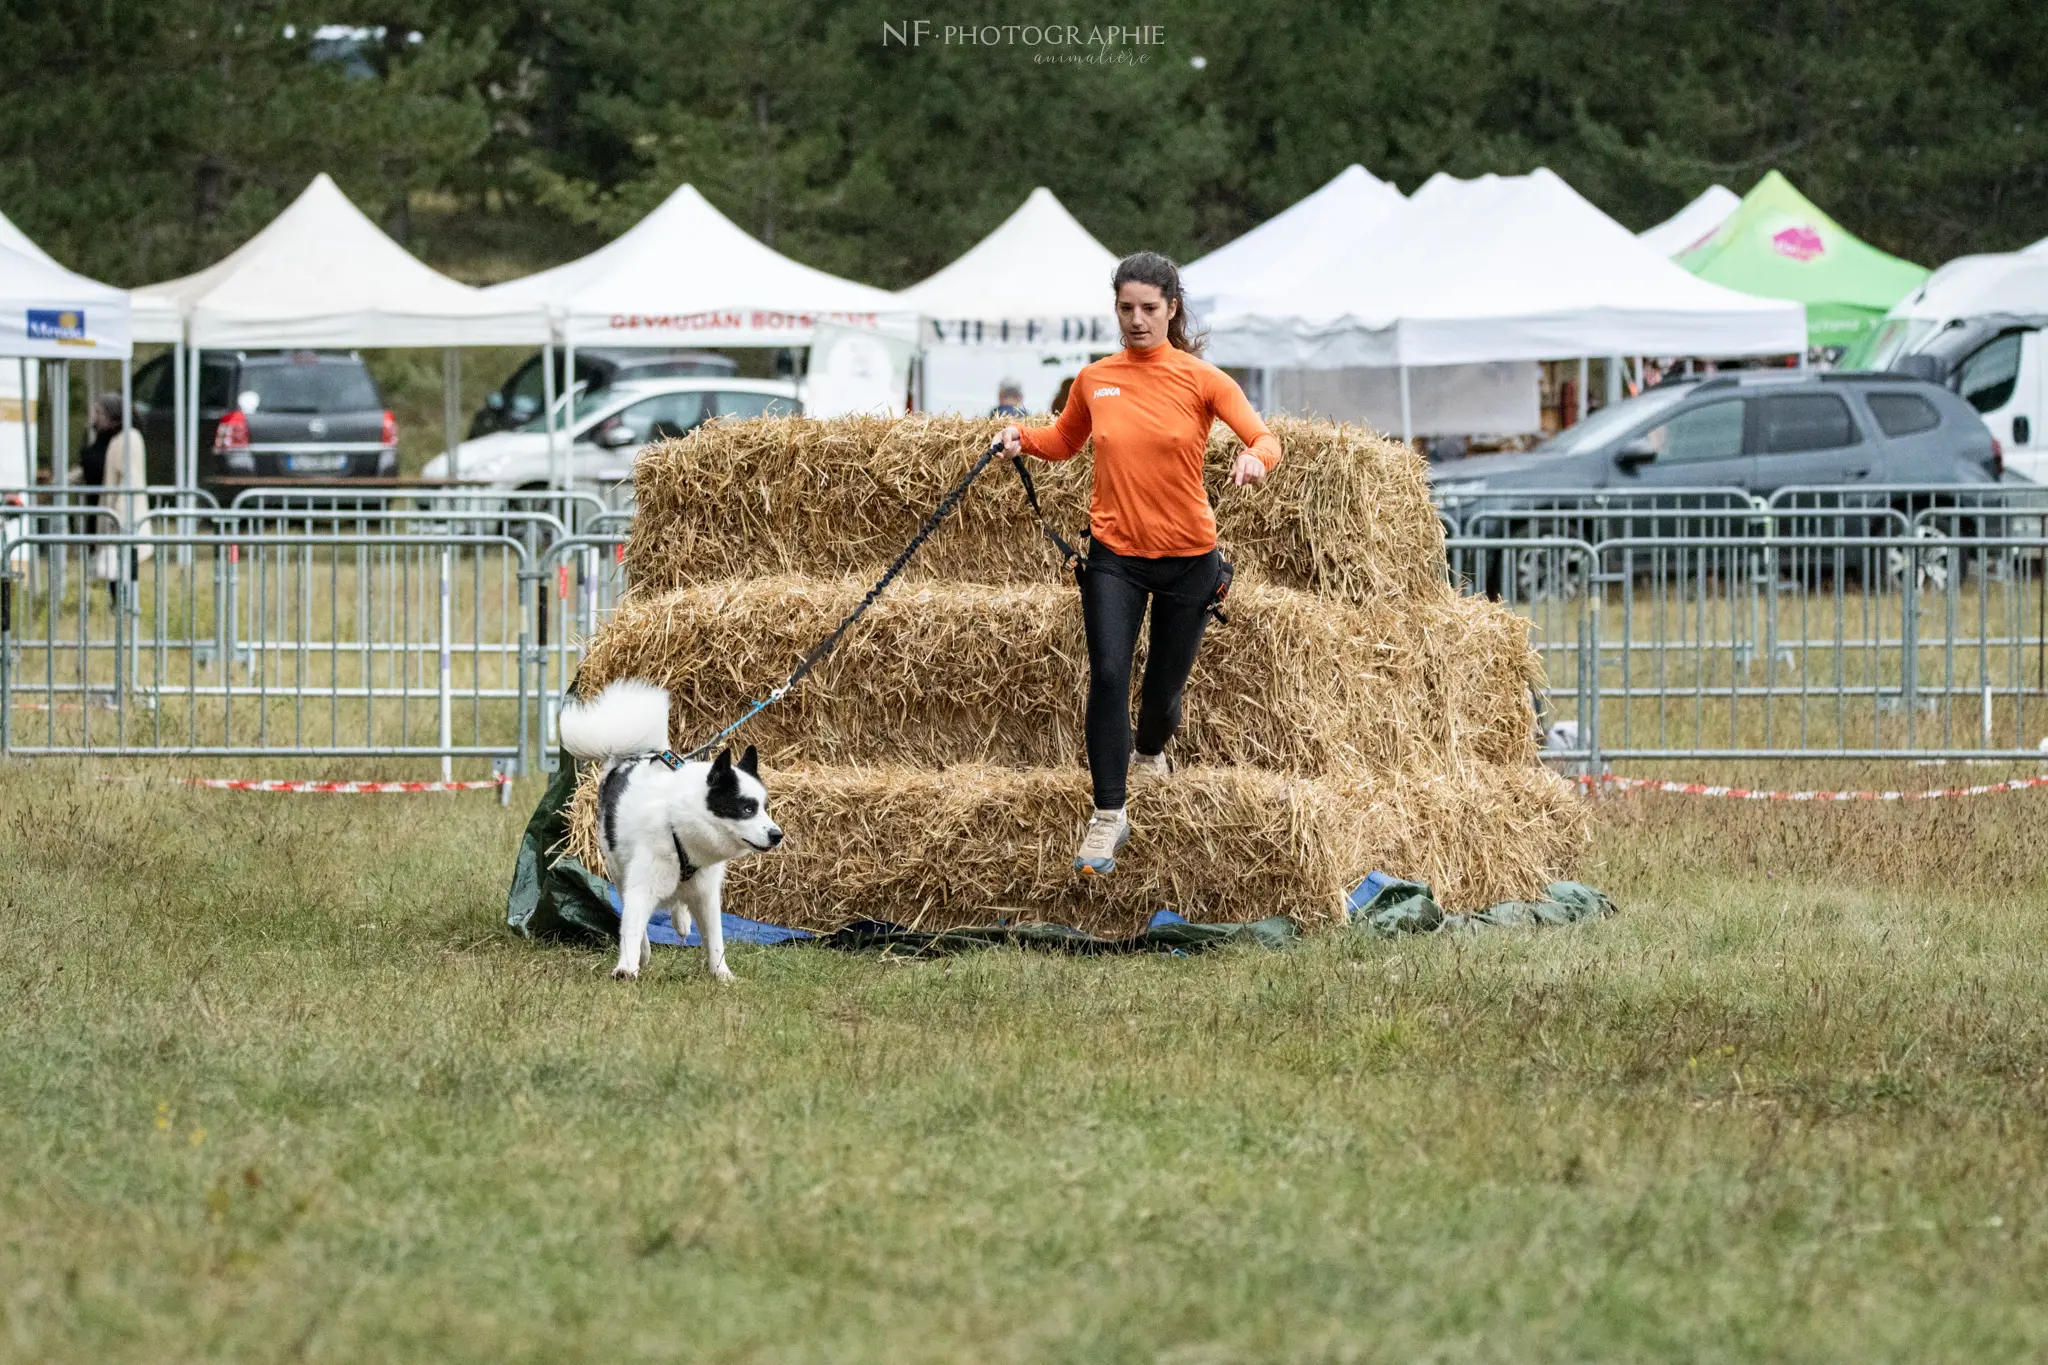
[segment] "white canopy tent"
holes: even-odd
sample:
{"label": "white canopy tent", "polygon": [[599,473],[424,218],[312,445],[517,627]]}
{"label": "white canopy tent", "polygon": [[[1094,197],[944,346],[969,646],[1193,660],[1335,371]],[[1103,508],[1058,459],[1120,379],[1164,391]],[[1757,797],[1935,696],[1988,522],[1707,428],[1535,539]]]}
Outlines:
{"label": "white canopy tent", "polygon": [[1090,354],[1119,346],[1110,282],[1118,258],[1087,231],[1046,187],[1037,187],[1003,223],[951,264],[895,296],[897,306],[918,315],[919,343],[926,348],[923,368],[924,406],[934,410],[985,411],[1002,379],[1014,379],[1024,390],[1024,406],[1037,411],[1048,406],[1060,379],[1077,371]]}
{"label": "white canopy tent", "polygon": [[[537,344],[546,338],[545,316],[538,308],[467,286],[433,270],[390,239],[322,172],[288,208],[235,252],[201,272],[135,291],[142,340],[183,342],[201,348],[329,348],[438,347]],[[183,327],[165,325],[175,317]]]}
{"label": "white canopy tent", "polygon": [[549,333],[546,315],[535,305],[499,298],[442,275],[399,246],[353,204],[329,176],[321,172],[292,204],[240,248],[204,271],[134,291],[135,329],[139,340],[171,343],[178,348],[179,482],[196,483],[200,353],[206,349],[265,349],[444,348],[445,416],[451,450],[459,417],[452,397],[458,376],[453,347],[544,344]]}
{"label": "white canopy tent", "polygon": [[[1246,292],[1263,275],[1286,272],[1289,263],[1305,255],[1340,253],[1406,204],[1398,189],[1354,163],[1319,189],[1266,222],[1183,268],[1183,281],[1197,320],[1214,313],[1219,297]],[[1422,367],[1413,374],[1406,425],[1421,433],[1514,431],[1537,422],[1539,377],[1533,363],[1497,363]],[[1394,369],[1364,366],[1315,368],[1259,366],[1255,394],[1266,412],[1287,412],[1366,422],[1383,429],[1402,423],[1400,374]]]}
{"label": "white canopy tent", "polygon": [[714,346],[807,346],[816,319],[877,328],[909,325],[891,293],[806,266],[774,251],[726,218],[691,185],[685,184],[625,234],[578,260],[483,291],[503,307],[545,307],[562,339],[572,345],[672,347],[692,344]]}
{"label": "white canopy tent", "polygon": [[1209,318],[1212,358],[1223,364],[1398,368],[1594,356],[1779,354],[1805,351],[1805,314],[1797,304],[1751,297],[1704,282],[1659,256],[1546,169],[1525,176],[1433,177],[1401,208],[1355,239],[1300,253],[1214,300]]}
{"label": "white canopy tent", "polygon": [[1741,203],[1741,196],[1721,185],[1715,183],[1671,217],[1639,234],[1637,239],[1661,256],[1674,257],[1694,246],[1718,229]]}
{"label": "white canopy tent", "polygon": [[1336,242],[1356,239],[1399,209],[1405,201],[1397,189],[1354,163],[1315,191],[1267,221],[1183,267],[1182,282],[1195,314],[1206,314],[1217,296],[1242,292],[1245,284],[1300,253],[1322,252]]}
{"label": "white canopy tent", "polygon": [[132,354],[128,293],[69,271],[41,254],[30,255],[0,244],[0,356],[61,360],[126,359]]}
{"label": "white canopy tent", "polygon": [[[809,346],[820,322],[908,335],[915,324],[887,291],[835,276],[781,255],[731,222],[687,182],[622,236],[580,259],[484,291],[505,306],[544,308],[565,350],[564,373],[574,375],[574,352],[579,345],[616,347],[737,346]],[[555,367],[551,344],[543,372],[547,384],[546,409],[553,420]],[[573,446],[564,451],[563,479],[573,480]],[[877,366],[863,364],[861,373],[877,373]]]}
{"label": "white canopy tent", "polygon": [[928,344],[971,343],[982,338],[1034,342],[1050,340],[1117,341],[1110,283],[1118,258],[1076,221],[1049,189],[1040,186],[1002,224],[951,264],[895,296],[897,306],[915,312],[922,319],[921,340]]}
{"label": "white canopy tent", "polygon": [[[121,362],[124,403],[130,388],[130,316],[127,292],[81,276],[57,264],[0,217],[0,238],[18,239],[28,250],[0,243],[0,355],[13,361],[0,377],[0,487],[25,487],[35,482],[35,402],[41,389],[31,361],[113,360]],[[60,451],[68,446],[67,412],[59,411],[52,434]],[[60,458],[53,482],[63,487],[67,462]],[[60,399],[69,393],[61,381],[56,388]]]}

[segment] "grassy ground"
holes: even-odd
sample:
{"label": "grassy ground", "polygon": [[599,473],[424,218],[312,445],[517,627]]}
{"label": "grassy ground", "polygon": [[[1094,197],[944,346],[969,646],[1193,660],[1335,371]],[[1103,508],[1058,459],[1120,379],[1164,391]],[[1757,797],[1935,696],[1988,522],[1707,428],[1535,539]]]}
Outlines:
{"label": "grassy ground", "polygon": [[1619,919],[1570,929],[1386,942],[1329,938],[1290,952],[1084,961],[1007,952],[907,964],[800,949],[736,950],[737,988],[712,990],[690,956],[666,951],[636,989],[609,983],[605,953],[514,942],[496,927],[511,848],[533,785],[505,812],[487,796],[330,800],[190,792],[47,762],[0,765],[0,1148],[0,1358],[24,1360],[1119,1360],[2014,1359],[2048,1350],[2048,1085],[2039,796],[1903,807],[1765,809],[1643,797],[1603,806],[1593,879],[1625,904]]}

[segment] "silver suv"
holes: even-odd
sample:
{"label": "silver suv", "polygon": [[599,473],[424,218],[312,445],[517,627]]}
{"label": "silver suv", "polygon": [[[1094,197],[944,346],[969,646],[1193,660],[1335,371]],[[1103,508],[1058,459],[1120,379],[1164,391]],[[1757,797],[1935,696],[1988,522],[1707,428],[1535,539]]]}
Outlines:
{"label": "silver suv", "polygon": [[1573,489],[1653,493],[1660,488],[1736,488],[1761,496],[1789,486],[1904,485],[1919,487],[1998,482],[2004,469],[1993,435],[1970,404],[1944,387],[1893,374],[1756,370],[1703,378],[1674,379],[1600,412],[1524,455],[1478,457],[1431,467],[1437,496],[1448,506],[1482,493],[1496,506],[1503,491]]}

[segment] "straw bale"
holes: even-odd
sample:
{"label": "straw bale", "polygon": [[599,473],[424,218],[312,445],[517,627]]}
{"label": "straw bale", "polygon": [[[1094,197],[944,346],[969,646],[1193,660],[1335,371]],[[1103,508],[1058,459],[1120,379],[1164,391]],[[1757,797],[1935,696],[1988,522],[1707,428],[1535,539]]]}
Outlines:
{"label": "straw bale", "polygon": [[[798,690],[750,723],[745,734],[771,764],[873,763],[1066,767],[1084,762],[1082,719],[1088,672],[1078,593],[1063,583],[999,586],[902,584],[884,596]],[[1450,763],[1450,725],[1434,720],[1435,692],[1421,676],[1427,641],[1406,627],[1404,612],[1383,601],[1354,608],[1278,587],[1251,586],[1232,594],[1230,624],[1209,631],[1189,686],[1175,757],[1184,764],[1257,765],[1297,777],[1355,768],[1437,770]],[[577,682],[585,697],[622,677],[642,677],[670,690],[672,735],[686,745],[714,733],[775,683],[858,602],[866,586],[858,580],[777,577],[700,585],[627,601],[591,643]]]}
{"label": "straw bale", "polygon": [[1415,707],[1424,717],[1432,750],[1456,764],[1534,765],[1538,759],[1531,688],[1542,690],[1545,684],[1541,658],[1530,645],[1531,622],[1510,609],[1485,598],[1450,594],[1415,605],[1410,614],[1419,635],[1419,673],[1425,681],[1426,694]]}
{"label": "straw bale", "polygon": [[[1570,869],[1587,838],[1583,805],[1564,783],[1540,769],[1501,770],[1478,777],[1394,781],[1290,779],[1248,768],[1189,769],[1133,801],[1134,835],[1110,878],[1079,879],[1070,872],[1072,851],[1089,804],[1085,777],[1074,771],[877,767],[769,771],[774,813],[790,837],[780,850],[733,865],[726,905],[737,913],[823,933],[866,918],[929,930],[1004,922],[1063,924],[1108,936],[1134,934],[1158,908],[1171,908],[1195,921],[1244,921],[1282,914],[1309,929],[1343,922],[1345,893],[1376,868],[1430,882],[1448,909],[1470,909],[1532,894]],[[578,786],[566,850],[601,871],[595,840],[595,772]]]}
{"label": "straw bale", "polygon": [[[635,464],[636,514],[626,561],[635,591],[656,594],[690,583],[785,573],[873,575],[889,562],[1000,429],[1001,420],[918,415],[902,418],[768,418],[708,424],[684,438],[650,446]],[[1219,425],[1211,434],[1206,476],[1221,535],[1246,577],[1358,603],[1415,597],[1440,585],[1446,574],[1442,527],[1430,504],[1424,463],[1405,447],[1357,426],[1276,417],[1270,425],[1283,446],[1284,462],[1260,489],[1230,488],[1227,469],[1242,443]],[[915,577],[986,583],[1054,580],[1058,558],[1039,534],[1015,478],[998,464],[987,470],[954,517],[929,541],[908,571]],[[1071,539],[1085,530],[1090,468],[1088,451],[1061,465],[1033,462],[1048,513]]]}

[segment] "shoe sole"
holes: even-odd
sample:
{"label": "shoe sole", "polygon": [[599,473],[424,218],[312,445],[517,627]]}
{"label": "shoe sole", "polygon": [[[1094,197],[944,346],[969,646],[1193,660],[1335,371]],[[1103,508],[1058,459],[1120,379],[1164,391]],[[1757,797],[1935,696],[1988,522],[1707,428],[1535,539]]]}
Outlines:
{"label": "shoe sole", "polygon": [[[1106,866],[1098,867],[1075,860],[1074,870],[1077,875],[1092,877],[1106,875],[1116,870],[1116,860],[1111,856]],[[1128,828],[1116,846],[1119,851],[1129,839],[1130,833]]]}

